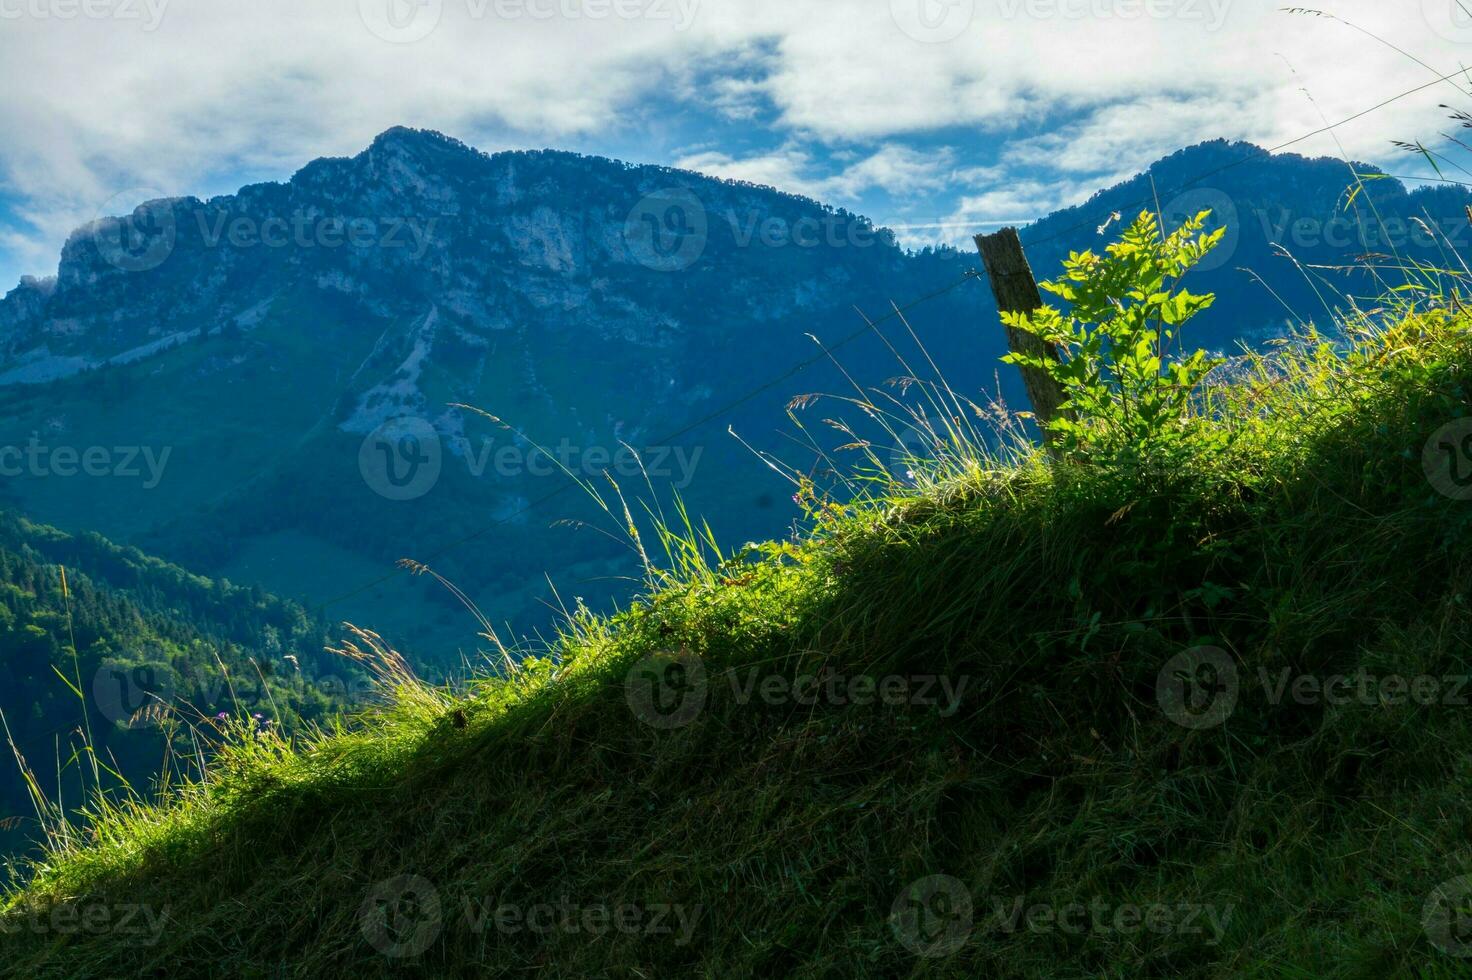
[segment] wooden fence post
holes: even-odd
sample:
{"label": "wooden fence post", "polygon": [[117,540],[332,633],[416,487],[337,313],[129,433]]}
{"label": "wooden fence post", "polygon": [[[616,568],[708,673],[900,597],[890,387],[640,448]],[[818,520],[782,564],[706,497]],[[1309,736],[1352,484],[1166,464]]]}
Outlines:
{"label": "wooden fence post", "polygon": [[[1042,305],[1041,296],[1021,245],[1017,228],[1007,227],[989,235],[976,235],[974,239],[980,253],[999,311],[1030,313]],[[1026,391],[1046,442],[1051,446],[1053,438],[1046,425],[1063,413],[1061,406],[1066,399],[1062,387],[1046,372],[1035,367],[1020,366]],[[1006,326],[1009,348],[1012,352],[1059,360],[1059,354],[1054,346],[1026,332]]]}

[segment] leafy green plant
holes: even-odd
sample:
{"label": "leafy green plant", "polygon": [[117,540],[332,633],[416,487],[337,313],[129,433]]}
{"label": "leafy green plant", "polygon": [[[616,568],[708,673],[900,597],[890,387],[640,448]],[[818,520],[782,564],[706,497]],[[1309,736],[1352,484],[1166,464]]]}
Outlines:
{"label": "leafy green plant", "polygon": [[1222,362],[1201,350],[1171,358],[1169,348],[1189,319],[1212,304],[1215,297],[1178,288],[1179,280],[1219,242],[1225,230],[1201,231],[1210,211],[1202,211],[1164,238],[1155,216],[1145,211],[1102,256],[1090,251],[1069,253],[1062,276],[1040,286],[1069,304],[1066,311],[1047,304],[1030,313],[1002,313],[1006,325],[1035,335],[1058,350],[1061,359],[1016,353],[1005,355],[1004,362],[1044,370],[1060,384],[1067,397],[1062,414],[1048,424],[1065,459],[1166,464],[1223,440],[1222,435],[1191,412],[1193,395],[1206,375]]}

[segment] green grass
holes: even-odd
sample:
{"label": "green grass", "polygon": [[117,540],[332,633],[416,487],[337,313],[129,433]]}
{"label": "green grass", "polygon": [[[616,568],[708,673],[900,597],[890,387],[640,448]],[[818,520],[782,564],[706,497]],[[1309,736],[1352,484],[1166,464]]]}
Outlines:
{"label": "green grass", "polygon": [[[359,652],[382,665],[392,697],[352,727],[294,747],[244,737],[212,765],[209,780],[164,805],[116,804],[98,815],[87,842],[39,859],[31,886],[9,895],[1,954],[11,976],[825,976],[1464,976],[1471,962],[1438,949],[1421,920],[1435,888],[1472,870],[1472,818],[1463,791],[1472,775],[1472,705],[1372,700],[1333,705],[1272,702],[1258,673],[1467,676],[1472,645],[1472,503],[1436,493],[1422,469],[1422,447],[1444,423],[1472,414],[1472,319],[1438,311],[1398,314],[1390,327],[1355,326],[1352,352],[1308,341],[1244,364],[1209,399],[1216,425],[1235,435],[1229,446],[1164,473],[969,455],[907,492],[881,486],[852,505],[813,500],[805,536],[655,577],[651,594],[609,621],[576,612],[548,655],[457,694],[416,685],[364,636]],[[1157,697],[1157,678],[1173,656],[1202,644],[1225,650],[1238,671],[1237,706],[1223,724],[1194,730],[1171,721]],[[747,683],[779,685],[826,669],[846,678],[940,677],[962,692],[958,706],[742,700]],[[681,728],[648,725],[641,663],[664,650],[705,674],[702,708]],[[919,955],[905,900],[912,883],[948,875],[921,921],[944,955]],[[563,911],[626,907],[625,929],[568,928]],[[552,906],[552,929],[497,928],[495,913],[533,917]],[[996,917],[1017,905],[1047,909],[1009,931]],[[1063,930],[1047,922],[1057,914],[1110,927]]]}

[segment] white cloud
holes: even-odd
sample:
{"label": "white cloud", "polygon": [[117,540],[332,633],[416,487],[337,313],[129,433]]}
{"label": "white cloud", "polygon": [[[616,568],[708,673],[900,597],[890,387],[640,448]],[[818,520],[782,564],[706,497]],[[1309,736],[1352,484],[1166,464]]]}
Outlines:
{"label": "white cloud", "polygon": [[677,167],[732,179],[770,186],[789,192],[817,198],[822,192],[823,177],[812,173],[815,164],[810,154],[794,148],[785,148],[774,152],[740,158],[736,158],[715,149],[686,155],[674,161]]}
{"label": "white cloud", "polygon": [[949,149],[930,151],[915,150],[901,145],[887,144],[871,155],[848,167],[827,181],[832,194],[851,199],[872,188],[891,190],[897,192],[920,193],[936,191],[948,186],[955,153]]}
{"label": "white cloud", "polygon": [[1272,138],[1271,127],[1262,120],[1261,111],[1266,109],[1250,93],[1235,99],[1235,93],[1219,92],[1212,96],[1173,99],[1163,96],[1149,96],[1133,101],[1103,106],[1066,129],[1010,142],[1002,158],[1013,167],[1045,167],[1071,174],[1127,174],[1137,172],[1141,167],[1184,146],[1230,134],[1261,143]]}
{"label": "white cloud", "polygon": [[[1426,68],[1343,22],[1280,12],[1280,0],[624,0],[99,0],[80,7],[65,0],[0,0],[0,181],[20,218],[0,234],[10,264],[45,271],[67,231],[127,188],[152,187],[171,193],[227,192],[242,174],[282,176],[317,155],[354,153],[390,125],[432,126],[491,150],[505,143],[594,145],[634,112],[653,129],[670,102],[684,102],[738,128],[769,118],[783,149],[764,155],[738,154],[715,132],[680,163],[825,197],[858,197],[878,187],[895,194],[955,191],[958,213],[1049,206],[1180,146],[1217,135],[1277,144],[1354,113],[1472,59],[1472,28],[1452,18],[1453,0],[1327,0],[1332,12],[1424,59]],[[1434,137],[1446,114],[1437,103],[1472,104],[1461,88],[1444,82],[1337,131],[1349,153],[1385,159],[1388,138]],[[911,134],[937,132],[955,146],[980,134],[1004,147],[999,164],[907,147]],[[951,40],[929,44],[911,5],[973,16],[937,28]],[[1336,153],[1333,140],[1323,135],[1294,148],[1309,153]],[[390,43],[377,34],[415,34],[438,15],[432,30],[414,43]],[[834,169],[818,145],[858,151]],[[985,180],[1038,182],[988,190]]]}
{"label": "white cloud", "polygon": [[[926,152],[895,144],[887,144],[868,155],[849,163],[832,173],[810,152],[790,146],[772,153],[742,158],[734,158],[718,151],[708,151],[683,156],[675,166],[718,176],[764,184],[826,202],[852,205],[866,190],[881,189],[900,192],[933,192],[947,187],[953,180],[950,170],[955,153],[948,149]],[[836,154],[834,159],[841,159],[849,154]]]}

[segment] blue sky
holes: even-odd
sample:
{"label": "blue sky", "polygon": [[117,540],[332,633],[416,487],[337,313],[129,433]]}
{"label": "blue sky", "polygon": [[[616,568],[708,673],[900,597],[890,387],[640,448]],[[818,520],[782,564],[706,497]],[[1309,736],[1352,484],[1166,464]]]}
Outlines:
{"label": "blue sky", "polygon": [[438,129],[483,149],[556,147],[764,182],[868,214],[909,241],[956,240],[989,223],[1024,221],[1077,201],[1183,145],[1222,136],[1274,146],[1430,82],[1424,90],[1294,147],[1297,152],[1365,158],[1398,172],[1424,173],[1413,158],[1390,149],[1390,139],[1438,142],[1450,128],[1442,102],[1472,109],[1468,82],[1434,80],[1472,61],[1472,23],[1452,0],[1350,0],[1325,4],[1324,15],[1286,12],[1273,0],[311,0],[0,0],[0,282],[7,286],[24,273],[51,274],[67,232],[100,214],[123,212],[150,196],[226,194],[246,182],[284,179],[315,156],[356,154],[381,130],[397,124]]}

